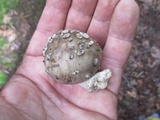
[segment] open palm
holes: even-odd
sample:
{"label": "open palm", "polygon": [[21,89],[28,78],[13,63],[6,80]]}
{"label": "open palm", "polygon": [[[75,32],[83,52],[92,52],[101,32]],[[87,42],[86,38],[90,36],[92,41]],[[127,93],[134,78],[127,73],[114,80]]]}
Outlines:
{"label": "open palm", "polygon": [[[15,74],[7,84],[2,88],[0,95],[0,119],[11,120],[21,120],[26,119],[31,120],[33,119],[40,120],[106,120],[110,119],[115,120],[117,119],[117,97],[125,64],[127,61],[132,44],[132,40],[138,23],[139,11],[138,7],[134,0],[48,0],[47,2],[36,30],[32,38],[21,65]],[[95,92],[96,93],[90,93],[83,88],[77,85],[65,85],[58,83],[50,78],[45,72],[43,62],[42,50],[49,36],[62,29],[77,29],[81,31],[86,32],[93,38],[97,40],[103,49],[103,60],[101,69],[109,68],[113,72],[113,76],[110,81],[107,89]]]}

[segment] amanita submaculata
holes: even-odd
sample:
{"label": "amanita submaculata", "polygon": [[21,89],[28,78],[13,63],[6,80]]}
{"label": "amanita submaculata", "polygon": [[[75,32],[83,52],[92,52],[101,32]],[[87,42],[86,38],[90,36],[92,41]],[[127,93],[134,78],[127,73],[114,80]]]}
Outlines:
{"label": "amanita submaculata", "polygon": [[49,37],[48,41],[43,50],[44,62],[45,67],[45,71],[55,80],[65,84],[79,84],[91,92],[94,91],[101,89],[105,89],[112,74],[110,70],[108,69],[98,72],[100,68],[102,57],[102,50],[96,41],[94,40],[86,33],[81,32],[77,30],[61,30],[55,34],[50,37]]}

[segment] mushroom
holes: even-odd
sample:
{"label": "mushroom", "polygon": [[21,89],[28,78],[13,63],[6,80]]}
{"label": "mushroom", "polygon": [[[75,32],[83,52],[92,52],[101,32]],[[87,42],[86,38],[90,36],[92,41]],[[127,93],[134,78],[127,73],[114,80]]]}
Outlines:
{"label": "mushroom", "polygon": [[103,89],[107,87],[108,81],[110,78],[112,74],[110,70],[108,69],[101,72],[99,72],[102,59],[102,50],[100,46],[98,45],[97,41],[91,38],[87,33],[81,32],[77,30],[62,30],[49,37],[48,41],[45,46],[43,50],[43,51],[45,70],[53,79],[59,82],[66,84],[79,84],[91,92],[99,89]]}

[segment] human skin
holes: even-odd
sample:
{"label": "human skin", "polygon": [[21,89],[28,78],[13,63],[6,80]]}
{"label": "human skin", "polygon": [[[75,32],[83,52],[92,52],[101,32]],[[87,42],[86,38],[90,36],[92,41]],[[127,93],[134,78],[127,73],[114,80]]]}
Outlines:
{"label": "human skin", "polygon": [[[7,84],[1,89],[0,96],[0,119],[3,120],[73,120],[117,120],[117,109],[118,93],[120,86],[124,67],[125,67],[131,49],[139,17],[139,10],[138,6],[134,0],[63,0],[47,0],[47,2],[35,32],[27,49],[22,63]],[[53,80],[45,73],[43,61],[42,50],[49,36],[61,29],[77,29],[81,31],[86,32],[93,38],[96,39],[103,49],[103,59],[101,67],[101,70],[110,69],[114,73],[107,88],[93,93],[90,93],[79,85],[67,85],[59,83]]]}

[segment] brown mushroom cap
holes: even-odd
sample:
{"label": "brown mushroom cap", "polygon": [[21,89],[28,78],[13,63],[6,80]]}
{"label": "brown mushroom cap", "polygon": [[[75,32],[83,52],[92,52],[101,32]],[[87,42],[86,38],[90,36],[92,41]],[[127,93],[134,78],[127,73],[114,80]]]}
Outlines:
{"label": "brown mushroom cap", "polygon": [[62,30],[60,31],[49,38],[48,41],[43,50],[44,61],[46,72],[54,79],[62,83],[69,84],[74,84],[82,82],[87,80],[95,74],[99,69],[101,64],[102,54],[102,50],[96,41],[89,37],[90,36],[86,33],[80,32],[77,30]]}

